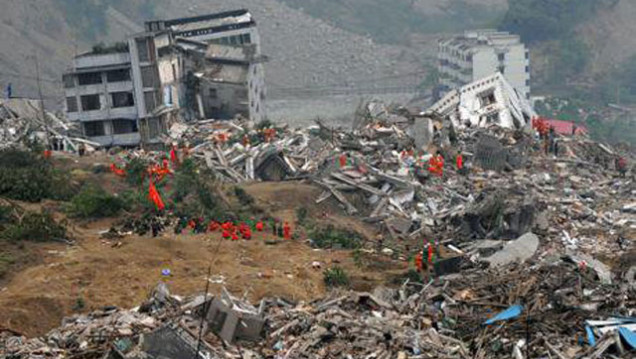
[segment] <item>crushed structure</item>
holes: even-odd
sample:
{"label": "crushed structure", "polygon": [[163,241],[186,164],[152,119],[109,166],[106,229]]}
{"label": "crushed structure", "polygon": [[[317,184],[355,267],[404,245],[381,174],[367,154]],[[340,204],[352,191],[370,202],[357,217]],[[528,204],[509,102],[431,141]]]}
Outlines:
{"label": "crushed structure", "polygon": [[426,115],[448,117],[457,129],[463,129],[467,127],[482,127],[488,124],[494,124],[506,128],[522,128],[528,126],[536,115],[529,102],[523,95],[513,88],[501,73],[496,74],[483,78],[451,91],[426,111]]}

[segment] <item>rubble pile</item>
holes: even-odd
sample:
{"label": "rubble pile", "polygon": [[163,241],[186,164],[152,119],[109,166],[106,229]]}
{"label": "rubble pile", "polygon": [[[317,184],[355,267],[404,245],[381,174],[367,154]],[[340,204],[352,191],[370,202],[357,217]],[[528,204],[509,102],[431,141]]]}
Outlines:
{"label": "rubble pile", "polygon": [[333,291],[327,297],[308,303],[292,303],[282,299],[264,299],[258,309],[224,291],[219,297],[201,295],[185,298],[171,295],[162,282],[140,307],[126,311],[115,308],[105,308],[86,315],[78,315],[65,319],[61,326],[40,339],[27,339],[7,330],[0,337],[10,358],[29,357],[55,358],[70,357],[139,358],[151,357],[182,358],[199,353],[210,358],[531,358],[547,357],[578,358],[612,355],[619,356],[629,353],[631,343],[619,335],[619,327],[631,328],[635,322],[636,288],[625,285],[625,273],[610,273],[610,282],[605,281],[604,274],[591,264],[587,267],[575,257],[546,256],[527,265],[514,264],[488,269],[475,266],[462,272],[425,283],[406,280],[398,289],[376,288],[372,293]]}
{"label": "rubble pile", "polygon": [[42,109],[40,101],[25,99],[0,99],[0,148],[22,145],[29,141],[38,141],[42,143],[50,143],[57,150],[77,151],[80,144],[84,143],[84,146],[100,146],[82,138],[78,130],[70,122],[60,119],[53,114]]}

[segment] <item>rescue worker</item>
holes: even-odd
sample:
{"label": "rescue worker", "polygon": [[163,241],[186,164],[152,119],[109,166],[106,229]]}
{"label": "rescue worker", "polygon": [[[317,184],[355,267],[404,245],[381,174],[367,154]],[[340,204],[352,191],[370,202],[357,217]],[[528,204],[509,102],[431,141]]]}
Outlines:
{"label": "rescue worker", "polygon": [[255,226],[256,230],[259,232],[263,232],[264,228],[264,225],[262,221],[258,221]]}
{"label": "rescue worker", "polygon": [[283,235],[284,239],[289,240],[291,240],[291,227],[288,222],[285,222],[283,226]]}
{"label": "rescue worker", "polygon": [[339,166],[340,168],[344,168],[347,164],[347,159],[348,159],[346,154],[344,153],[342,153],[339,157]]}
{"label": "rescue worker", "polygon": [[229,230],[227,229],[223,229],[222,234],[223,239],[227,240],[230,239],[231,235]]}
{"label": "rescue worker", "polygon": [[616,164],[616,168],[619,173],[619,174],[621,177],[625,177],[626,176],[627,168],[627,160],[623,157],[619,157],[617,160]]}
{"label": "rescue worker", "polygon": [[415,263],[416,269],[418,273],[422,273],[423,271],[423,255],[422,251],[418,251],[418,252],[415,257]]}
{"label": "rescue worker", "polygon": [[456,163],[457,169],[458,171],[462,171],[464,167],[464,162],[463,157],[461,151],[458,151],[456,159]]}

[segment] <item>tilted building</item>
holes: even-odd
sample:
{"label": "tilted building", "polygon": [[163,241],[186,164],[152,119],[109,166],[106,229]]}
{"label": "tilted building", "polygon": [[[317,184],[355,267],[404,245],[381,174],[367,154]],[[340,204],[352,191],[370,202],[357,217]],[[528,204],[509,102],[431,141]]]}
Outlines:
{"label": "tilted building", "polygon": [[264,115],[265,89],[260,40],[255,21],[246,9],[227,12],[188,18],[146,22],[146,32],[131,35],[124,44],[78,56],[73,60],[73,66],[64,76],[67,116],[72,121],[80,122],[84,136],[106,147],[118,146],[159,145],[163,143],[162,137],[176,120],[227,119],[239,116],[260,122]]}

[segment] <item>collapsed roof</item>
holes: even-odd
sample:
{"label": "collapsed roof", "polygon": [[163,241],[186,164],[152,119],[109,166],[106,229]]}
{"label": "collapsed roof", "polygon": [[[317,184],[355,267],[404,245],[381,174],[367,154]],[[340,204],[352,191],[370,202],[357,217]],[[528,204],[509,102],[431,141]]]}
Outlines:
{"label": "collapsed roof", "polygon": [[449,119],[457,129],[471,127],[483,127],[490,124],[496,124],[504,128],[517,129],[526,127],[536,115],[528,101],[520,95],[506,80],[502,74],[498,73],[471,83],[449,93],[423,113],[428,116],[437,116]]}

